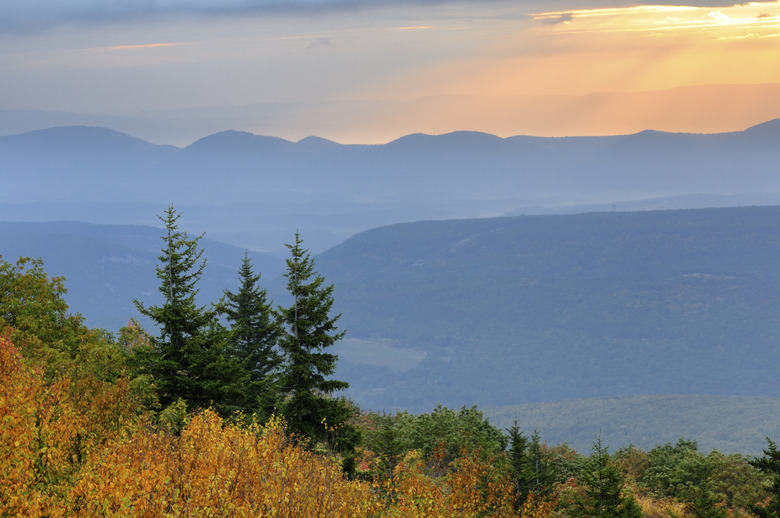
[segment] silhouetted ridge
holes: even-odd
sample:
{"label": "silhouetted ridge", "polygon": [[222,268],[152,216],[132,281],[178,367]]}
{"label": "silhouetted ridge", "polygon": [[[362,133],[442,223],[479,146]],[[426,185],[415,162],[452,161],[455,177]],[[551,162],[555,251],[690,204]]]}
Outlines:
{"label": "silhouetted ridge", "polygon": [[141,152],[156,151],[171,152],[177,149],[173,146],[153,144],[143,140],[108,128],[87,126],[64,126],[38,130],[0,138],[0,145],[10,148],[27,147],[38,150],[41,145],[45,145],[51,150],[74,150],[85,149],[106,154],[110,152]]}
{"label": "silhouetted ridge", "polygon": [[326,139],[316,136],[308,136],[301,140],[296,144],[310,148],[329,148],[341,146],[339,143]]}
{"label": "silhouetted ridge", "polygon": [[439,135],[433,135],[418,133],[405,136],[395,140],[385,145],[388,148],[425,148],[433,150],[455,149],[455,150],[479,148],[489,145],[501,144],[505,139],[488,133],[469,131],[458,131]]}
{"label": "silhouetted ridge", "polygon": [[268,153],[272,152],[289,151],[295,148],[295,143],[277,137],[261,136],[247,132],[231,130],[227,130],[200,139],[182,150],[186,154],[243,154]]}
{"label": "silhouetted ridge", "polygon": [[773,138],[777,139],[780,138],[780,118],[772,120],[745,129],[743,133],[751,137],[768,138]]}

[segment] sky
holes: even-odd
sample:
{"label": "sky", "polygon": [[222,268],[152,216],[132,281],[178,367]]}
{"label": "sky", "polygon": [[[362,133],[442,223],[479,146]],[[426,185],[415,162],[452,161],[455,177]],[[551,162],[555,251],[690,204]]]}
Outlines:
{"label": "sky", "polygon": [[504,136],[523,134],[554,136],[577,134],[611,134],[649,129],[706,132],[738,130],[780,115],[780,1],[740,4],[719,0],[664,1],[662,6],[617,0],[485,0],[481,1],[367,0],[93,0],[4,0],[0,5],[0,110],[36,110],[135,117],[171,130],[157,133],[157,139],[179,144],[216,129],[241,129],[295,140],[313,134],[347,143],[370,143],[390,140],[411,132],[484,131]]}

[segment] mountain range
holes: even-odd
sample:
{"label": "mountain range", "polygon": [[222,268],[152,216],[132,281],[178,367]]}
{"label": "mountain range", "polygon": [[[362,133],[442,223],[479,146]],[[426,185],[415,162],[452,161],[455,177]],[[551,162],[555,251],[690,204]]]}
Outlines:
{"label": "mountain range", "polygon": [[[52,276],[64,276],[68,292],[66,298],[73,311],[81,313],[89,326],[103,328],[116,333],[131,317],[138,316],[133,300],[142,300],[148,303],[159,303],[162,299],[158,292],[159,283],[155,271],[162,244],[163,233],[160,228],[132,225],[100,225],[77,222],[0,222],[0,256],[4,261],[13,262],[19,257],[42,258],[47,272]],[[238,270],[244,253],[243,249],[205,238],[199,241],[207,259],[207,274],[200,283],[200,302],[205,305],[218,300],[224,289],[238,290]],[[257,252],[249,252],[249,256],[258,271],[263,272],[264,280],[279,276],[283,270],[283,263],[280,259]]]}
{"label": "mountain range", "polygon": [[780,162],[780,119],[737,132],[714,134],[683,134],[648,131],[623,136],[550,138],[520,136],[504,138],[478,132],[458,132],[441,135],[413,134],[382,145],[344,145],[311,136],[297,142],[229,130],[209,136],[183,148],[157,145],[102,127],[60,127],[0,137],[0,173],[5,183],[0,195],[2,220],[29,220],[76,219],[88,222],[154,224],[153,215],[172,202],[185,213],[185,223],[222,241],[257,250],[283,253],[281,245],[298,229],[311,237],[310,245],[320,252],[363,230],[393,223],[421,220],[482,217],[545,212],[565,212],[595,205],[632,209],[631,200],[647,205],[651,199],[679,208],[687,208],[692,196],[717,197],[716,204],[777,204],[780,182],[775,166]]}
{"label": "mountain range", "polygon": [[153,142],[185,146],[204,136],[228,129],[278,136],[295,141],[312,134],[347,143],[383,143],[414,132],[441,134],[461,129],[487,131],[504,136],[518,135],[563,136],[632,134],[647,128],[671,132],[721,132],[745,128],[780,115],[780,84],[721,84],[688,86],[656,91],[606,92],[583,95],[518,95],[496,96],[461,95],[431,95],[414,99],[394,99],[282,102],[160,109],[150,111],[115,114],[76,113],[28,110],[0,110],[0,135],[11,135],[50,127],[83,125],[109,127]]}

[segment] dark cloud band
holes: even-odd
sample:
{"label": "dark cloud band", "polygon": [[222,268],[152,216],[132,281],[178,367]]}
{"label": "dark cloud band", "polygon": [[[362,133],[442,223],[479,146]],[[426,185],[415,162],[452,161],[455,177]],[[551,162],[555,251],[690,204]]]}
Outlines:
{"label": "dark cloud band", "polygon": [[[0,4],[0,32],[35,32],[66,23],[99,23],[125,20],[131,18],[144,18],[177,14],[204,15],[231,15],[273,13],[315,13],[319,11],[346,10],[398,5],[442,5],[459,3],[488,4],[527,4],[538,8],[539,0],[320,0],[128,0],[121,2],[98,0],[3,0]],[[653,0],[654,4],[722,7],[739,3],[733,0]],[[568,0],[549,1],[557,9],[567,9]],[[591,8],[603,7],[603,0],[593,0]],[[626,0],[625,5],[638,5],[646,2]],[[577,2],[577,7],[582,8],[582,2]],[[614,7],[614,2],[609,3]]]}

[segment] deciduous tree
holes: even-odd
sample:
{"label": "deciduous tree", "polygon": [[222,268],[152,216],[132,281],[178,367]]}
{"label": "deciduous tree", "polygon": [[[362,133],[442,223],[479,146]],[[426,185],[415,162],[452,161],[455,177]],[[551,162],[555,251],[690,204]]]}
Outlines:
{"label": "deciduous tree", "polygon": [[76,359],[79,346],[90,334],[90,330],[83,324],[83,317],[78,314],[71,314],[64,298],[67,291],[62,277],[48,277],[41,259],[19,258],[15,264],[4,262],[0,256],[0,329],[4,328],[9,330],[11,338],[27,359],[44,363],[52,370],[57,370],[65,362]]}

